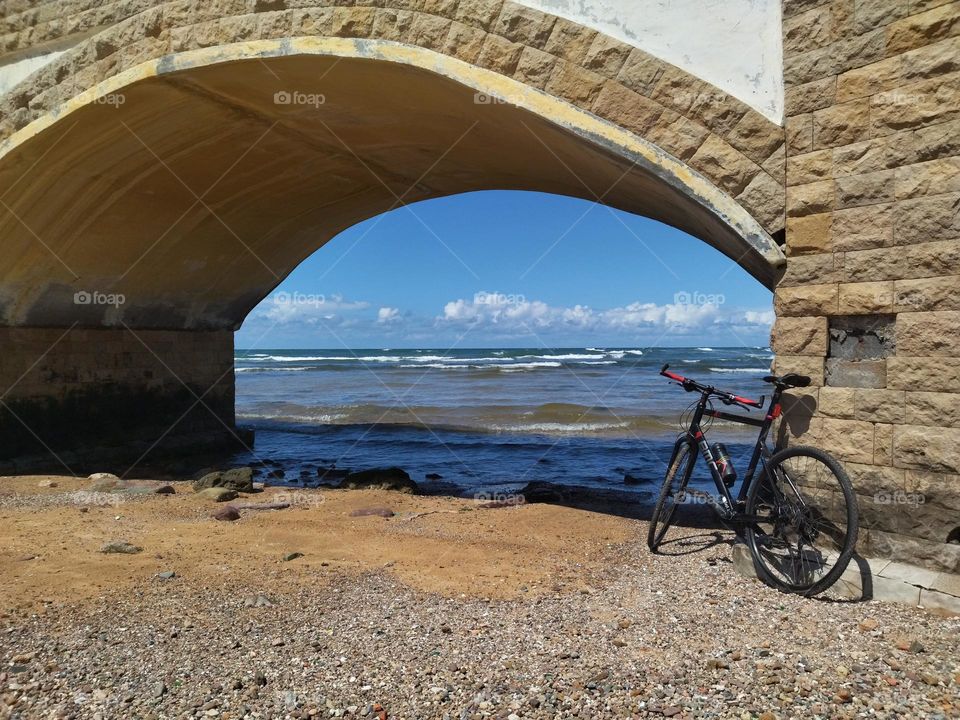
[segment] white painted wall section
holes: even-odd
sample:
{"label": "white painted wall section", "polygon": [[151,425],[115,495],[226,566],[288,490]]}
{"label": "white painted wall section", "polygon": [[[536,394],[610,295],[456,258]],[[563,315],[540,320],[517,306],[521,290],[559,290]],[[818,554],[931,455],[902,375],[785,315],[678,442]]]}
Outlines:
{"label": "white painted wall section", "polygon": [[26,58],[8,65],[0,66],[0,95],[4,94],[27,77],[62,55],[65,51],[56,51],[44,55]]}
{"label": "white painted wall section", "polygon": [[783,122],[784,105],[781,0],[514,0],[521,4],[577,22],[616,38],[681,68],[739,99],[779,125]]}

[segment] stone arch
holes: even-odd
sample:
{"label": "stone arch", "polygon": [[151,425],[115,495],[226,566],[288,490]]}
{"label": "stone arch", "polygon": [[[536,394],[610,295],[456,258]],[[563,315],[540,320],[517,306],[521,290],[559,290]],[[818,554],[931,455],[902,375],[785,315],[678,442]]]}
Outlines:
{"label": "stone arch", "polygon": [[181,52],[243,40],[320,36],[388,40],[422,47],[483,67],[554,95],[647,139],[701,173],[734,198],[773,235],[784,229],[784,130],[737,99],[686,72],[639,49],[568,20],[505,0],[341,0],[224,0],[209,3],[120,0],[104,3],[85,0],[26,8],[12,0],[0,40],[0,60],[41,53],[74,42],[71,48],[0,100],[0,140],[101,81],[144,62]]}
{"label": "stone arch", "polygon": [[[150,421],[176,420],[177,433],[221,432],[233,427],[231,331],[289,270],[343,228],[390,208],[398,197],[407,202],[488,187],[540,190],[578,196],[663,220],[711,243],[772,288],[785,258],[776,240],[783,226],[783,130],[744,104],[674,67],[589,29],[502,0],[385,0],[373,6],[233,1],[215,4],[128,2],[94,6],[78,0],[75,14],[53,21],[37,8],[15,16],[26,25],[3,37],[6,56],[72,46],[0,98],[0,180],[10,212],[0,215],[0,238],[12,260],[0,276],[0,331],[26,362],[42,358],[22,380],[19,361],[0,368],[0,377],[17,386],[6,405],[17,418],[0,417],[1,430],[19,430],[18,454],[33,441],[19,426],[17,417],[50,431],[49,445],[78,441],[75,432],[87,409],[108,404],[119,435],[133,434],[134,419],[116,407],[133,401],[163,408]],[[334,64],[342,112],[325,116],[325,139],[316,135],[319,125],[272,103],[277,78],[303,88]],[[390,133],[364,131],[363,116],[375,99],[385,106],[380,119],[401,118]],[[124,306],[77,305],[75,293],[94,290],[125,295]],[[483,111],[487,134],[460,140],[470,118]],[[477,91],[498,101],[477,104]],[[437,181],[436,159],[448,161]],[[243,238],[232,227],[251,228]]]}
{"label": "stone arch", "polygon": [[[7,269],[0,301],[5,324],[63,326],[79,318],[73,296],[91,283],[128,298],[124,308],[83,308],[82,323],[95,326],[127,324],[142,328],[228,329],[237,327],[250,309],[303,258],[341,230],[401,202],[490,187],[533,189],[579,196],[664,220],[716,246],[769,286],[779,276],[782,253],[764,229],[741,206],[702,175],[649,142],[533,87],[433,51],[388,41],[309,37],[252,41],[192,50],[141,64],[108,78],[19,130],[0,145],[0,171],[13,191],[7,201],[24,209],[0,221],[13,239],[20,224],[19,262]],[[275,128],[265,144],[291,159],[311,149],[322,154],[329,174],[353,175],[349,189],[320,185],[323,202],[337,208],[319,219],[310,207],[317,199],[285,187],[281,170],[275,183],[260,183],[261,196],[210,197],[216,212],[191,189],[206,184],[198,179],[224,155],[254,146]],[[310,86],[311,70],[324,74],[336,66],[333,114],[313,126],[300,108],[277,105],[276,93]],[[350,135],[353,119],[380,117],[387,124],[406,113],[402,127],[393,127],[399,150],[384,153],[382,139]],[[399,165],[417,167],[423,151],[461,167],[438,179],[404,175]],[[37,181],[86,176],[89,185],[74,184],[36,206]],[[198,291],[204,270],[215,263],[238,270],[231,279]],[[185,188],[195,196],[194,212],[185,219],[162,212]],[[487,139],[441,139],[462,132],[474,115]],[[389,91],[369,92],[377,83],[409,85],[408,98]],[[255,229],[256,238],[245,241],[233,230],[234,225]],[[156,173],[172,175],[184,188],[170,187]],[[224,171],[255,181],[234,163]],[[173,272],[155,267],[164,258],[178,267]],[[179,118],[175,139],[162,129]],[[164,227],[162,253],[153,238]],[[56,238],[54,247],[35,240],[42,236]],[[25,169],[35,178],[17,186]],[[418,134],[421,127],[433,127],[430,136]],[[95,177],[109,180],[99,192]],[[243,213],[259,207],[262,218]],[[231,124],[243,132],[230,136]]]}

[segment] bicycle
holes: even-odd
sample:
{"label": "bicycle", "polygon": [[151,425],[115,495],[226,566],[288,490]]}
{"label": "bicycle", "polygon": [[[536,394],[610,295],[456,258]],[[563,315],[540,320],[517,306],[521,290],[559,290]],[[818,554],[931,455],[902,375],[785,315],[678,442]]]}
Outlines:
{"label": "bicycle", "polygon": [[[764,396],[756,401],[708,386],[668,371],[669,365],[664,365],[659,373],[690,392],[700,392],[688,427],[678,437],[648,529],[648,547],[656,553],[666,535],[678,506],[692,498],[710,505],[725,523],[732,524],[748,546],[759,578],[781,591],[811,596],[828,589],[844,572],[856,548],[859,515],[856,498],[847,474],[836,460],[824,451],[807,445],[770,450],[766,438],[774,421],[782,414],[781,397],[784,390],[808,386],[811,378],[792,373],[781,376],[766,376],[763,380],[775,386],[763,420],[713,409],[712,398],[747,410],[764,407]],[[709,445],[701,423],[705,417],[759,427],[759,435],[737,497],[730,495],[737,476],[722,444]],[[687,489],[699,453],[706,462],[719,496]]]}

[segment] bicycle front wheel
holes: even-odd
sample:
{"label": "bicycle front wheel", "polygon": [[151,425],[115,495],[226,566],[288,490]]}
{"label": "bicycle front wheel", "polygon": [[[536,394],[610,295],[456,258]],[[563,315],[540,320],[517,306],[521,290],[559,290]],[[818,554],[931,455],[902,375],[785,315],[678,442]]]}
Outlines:
{"label": "bicycle front wheel", "polygon": [[829,588],[845,570],[855,550],[858,531],[858,506],[850,481],[842,467],[831,455],[817,448],[797,446],[778,452],[766,463],[765,471],[752,485],[747,498],[746,513],[751,519],[746,528],[746,539],[760,578],[781,591],[812,596]]}
{"label": "bicycle front wheel", "polygon": [[678,504],[682,502],[697,456],[692,442],[684,442],[679,446],[667,471],[663,485],[652,515],[648,530],[648,546],[650,550],[655,552],[663,540],[670,526]]}

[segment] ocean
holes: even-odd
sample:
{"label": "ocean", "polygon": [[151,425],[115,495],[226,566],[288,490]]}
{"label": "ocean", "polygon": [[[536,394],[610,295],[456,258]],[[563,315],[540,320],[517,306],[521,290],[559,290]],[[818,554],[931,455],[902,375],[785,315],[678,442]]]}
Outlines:
{"label": "ocean", "polygon": [[[424,489],[481,497],[509,495],[533,480],[649,495],[659,488],[683,412],[697,399],[657,374],[664,362],[683,375],[751,397],[769,394],[770,387],[760,379],[769,372],[773,355],[768,347],[624,348],[591,347],[551,349],[464,349],[252,350],[236,352],[237,423],[256,428],[255,452],[238,454],[231,461],[268,467],[275,473],[271,483],[312,486],[318,482],[318,468],[359,469],[382,466],[401,466]],[[708,433],[709,440],[725,442],[738,469],[745,469],[756,430],[717,421]],[[701,462],[694,483],[713,485]]]}

